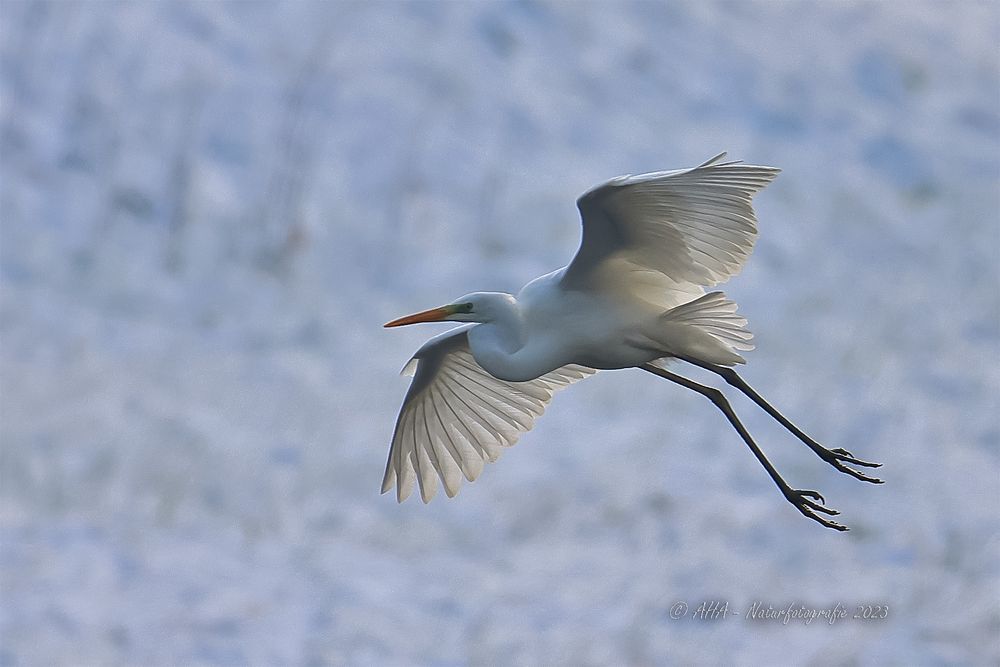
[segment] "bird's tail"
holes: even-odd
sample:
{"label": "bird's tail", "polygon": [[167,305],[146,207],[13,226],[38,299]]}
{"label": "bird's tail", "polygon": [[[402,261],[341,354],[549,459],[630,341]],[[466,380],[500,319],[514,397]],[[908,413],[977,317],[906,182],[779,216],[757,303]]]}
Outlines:
{"label": "bird's tail", "polygon": [[722,292],[715,291],[704,295],[694,300],[671,309],[659,316],[654,324],[643,333],[658,343],[669,354],[692,357],[714,364],[730,366],[739,363],[745,363],[745,359],[736,351],[752,350],[752,333],[746,329],[747,320],[736,314],[737,304],[726,298]]}

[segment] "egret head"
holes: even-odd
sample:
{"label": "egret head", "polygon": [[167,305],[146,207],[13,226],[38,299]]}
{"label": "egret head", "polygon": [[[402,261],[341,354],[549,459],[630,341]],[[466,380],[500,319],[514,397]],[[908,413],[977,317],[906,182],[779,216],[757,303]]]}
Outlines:
{"label": "egret head", "polygon": [[386,328],[425,322],[450,321],[483,323],[493,321],[502,313],[511,309],[515,302],[514,297],[509,294],[493,292],[476,292],[468,294],[449,304],[400,318],[385,324]]}

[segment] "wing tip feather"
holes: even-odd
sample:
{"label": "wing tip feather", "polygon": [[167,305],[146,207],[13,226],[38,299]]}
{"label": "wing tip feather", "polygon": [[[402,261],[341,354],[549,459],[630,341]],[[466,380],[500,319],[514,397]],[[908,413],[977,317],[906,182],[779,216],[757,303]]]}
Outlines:
{"label": "wing tip feather", "polygon": [[[699,169],[716,164],[718,161],[726,157],[729,151],[722,151],[713,157],[704,162],[696,167],[694,169]],[[727,163],[728,164],[734,164],[740,161],[738,161]]]}

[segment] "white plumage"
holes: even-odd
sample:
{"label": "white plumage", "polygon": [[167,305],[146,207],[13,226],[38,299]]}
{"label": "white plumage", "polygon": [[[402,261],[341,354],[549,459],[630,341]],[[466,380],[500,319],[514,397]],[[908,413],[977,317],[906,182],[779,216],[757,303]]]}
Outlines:
{"label": "white plumage", "polygon": [[513,445],[522,433],[530,430],[556,391],[593,373],[592,369],[574,365],[566,366],[529,382],[511,383],[493,377],[478,365],[469,349],[466,325],[437,336],[421,347],[404,369],[404,373],[414,375],[396,425],[382,487],[383,494],[396,485],[398,501],[403,501],[411,494],[415,479],[419,485],[422,499],[428,503],[437,491],[436,477],[440,475],[448,496],[453,497],[458,492],[463,475],[470,482],[479,477],[485,462],[495,462],[504,448]]}
{"label": "white plumage", "polygon": [[[565,267],[531,281],[517,295],[483,292],[469,294],[450,304],[389,322],[387,327],[431,321],[473,322],[427,341],[404,369],[416,372],[396,423],[381,492],[395,487],[399,502],[407,498],[418,481],[424,502],[434,497],[439,477],[449,497],[457,494],[463,477],[471,481],[540,416],[554,392],[601,369],[638,367],[704,394],[720,406],[788,498],[806,515],[831,527],[844,528],[814,513],[836,513],[811,500],[819,494],[792,490],[772,469],[716,391],[666,371],[665,360],[678,358],[717,372],[760,404],[787,427],[795,428],[743,383],[730,367],[745,360],[738,352],[752,349],[745,319],[736,314],[736,305],[721,293],[704,291],[740,272],[754,246],[758,231],[751,198],[779,174],[776,168],[723,161],[725,152],[694,168],[615,178],[585,193],[577,201],[583,224],[582,242],[573,260]],[[869,481],[876,481],[841,465],[845,462],[874,466],[819,445],[797,430],[792,432],[839,469]]]}
{"label": "white plumage", "polygon": [[756,218],[751,205],[752,196],[775,178],[780,169],[722,161],[723,153],[695,168],[614,178],[582,195],[577,202],[583,221],[583,237],[580,249],[565,273],[566,285],[591,285],[609,260],[621,260],[661,274],[668,281],[680,287],[716,285],[739,273],[752,250],[757,236]]}

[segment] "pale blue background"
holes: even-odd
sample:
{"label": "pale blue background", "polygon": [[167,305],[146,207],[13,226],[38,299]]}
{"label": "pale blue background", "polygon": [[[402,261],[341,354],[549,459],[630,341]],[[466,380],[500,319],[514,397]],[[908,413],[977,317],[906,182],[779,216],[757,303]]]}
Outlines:
{"label": "pale blue background", "polygon": [[[0,665],[376,664],[996,664],[1000,659],[999,481],[1000,12],[986,2],[538,3],[27,3],[0,3],[0,473]],[[758,337],[744,377],[821,441],[886,463],[882,488],[835,473],[741,396],[733,403],[790,482],[823,491],[853,532],[838,535],[798,516],[708,401],[638,371],[603,373],[561,394],[538,427],[455,499],[401,505],[377,493],[392,425],[407,382],[395,373],[435,326],[383,331],[383,321],[481,289],[510,289],[569,260],[579,239],[574,197],[597,182],[622,173],[693,166],[720,151],[785,171],[757,200],[762,237],[746,271],[727,287]],[[715,624],[668,618],[671,603],[719,599],[744,612],[753,603],[888,603],[888,621],[779,626],[732,618]]]}

